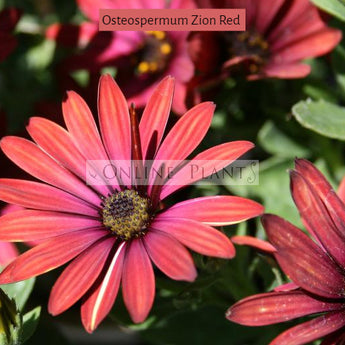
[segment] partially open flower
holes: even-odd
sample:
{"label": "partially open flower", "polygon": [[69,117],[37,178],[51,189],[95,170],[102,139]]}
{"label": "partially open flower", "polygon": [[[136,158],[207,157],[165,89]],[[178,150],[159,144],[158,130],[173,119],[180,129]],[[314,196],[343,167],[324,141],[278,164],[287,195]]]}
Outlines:
{"label": "partially open flower", "polygon": [[296,169],[291,172],[291,189],[293,198],[311,238],[307,236],[304,232],[278,216],[266,214],[262,217],[262,222],[270,241],[276,250],[274,254],[280,266],[294,283],[285,289],[253,296],[241,300],[229,309],[226,316],[230,320],[244,325],[255,326],[267,325],[290,320],[303,316],[316,315],[312,319],[285,331],[269,344],[274,345],[301,345],[325,337],[323,344],[344,344],[345,338],[345,203],[338,196],[324,177],[311,163],[299,158],[296,162]]}
{"label": "partially open flower", "polygon": [[192,77],[194,72],[194,66],[188,54],[187,43],[188,32],[178,31],[165,32],[161,31],[132,31],[98,32],[99,8],[137,9],[154,8],[160,9],[167,8],[195,8],[194,0],[183,1],[177,0],[168,1],[159,0],[152,2],[147,2],[143,0],[126,2],[115,0],[108,1],[104,0],[93,1],[79,0],[77,2],[81,10],[90,21],[84,23],[79,26],[55,24],[49,27],[46,34],[48,38],[56,40],[59,44],[67,46],[79,46],[81,51],[69,57],[63,61],[58,72],[64,87],[70,88],[73,81],[71,77],[72,73],[82,69],[90,73],[89,83],[87,87],[88,95],[93,95],[97,88],[98,80],[101,69],[108,66],[116,68],[116,80],[130,103],[134,102],[137,107],[143,107],[159,82],[164,76],[173,75],[176,80],[175,96],[173,102],[172,108],[177,114],[182,114],[187,110],[185,103],[187,83]]}

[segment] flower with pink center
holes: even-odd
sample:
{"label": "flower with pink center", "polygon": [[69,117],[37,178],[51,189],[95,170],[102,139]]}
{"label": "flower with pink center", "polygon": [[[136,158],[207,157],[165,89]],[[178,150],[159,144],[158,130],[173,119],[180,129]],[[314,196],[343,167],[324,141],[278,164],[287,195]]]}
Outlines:
{"label": "flower with pink center", "polygon": [[90,21],[83,23],[79,26],[54,24],[47,29],[46,36],[65,46],[80,46],[81,52],[66,59],[62,63],[58,72],[64,87],[76,86],[70,74],[78,70],[87,70],[90,75],[88,88],[82,92],[92,96],[97,88],[99,75],[102,68],[109,66],[116,68],[116,80],[130,103],[134,102],[137,107],[143,107],[159,82],[164,76],[173,75],[176,81],[175,92],[172,108],[177,114],[183,114],[186,110],[185,101],[187,89],[187,82],[193,77],[194,67],[188,53],[187,37],[189,32],[177,31],[164,32],[160,31],[152,31],[148,32],[138,31],[98,32],[99,8],[134,9],[146,9],[151,8],[162,9],[195,8],[194,0],[181,1],[173,0],[168,3],[164,0],[147,1],[143,0],[134,1],[104,0],[93,1],[87,0],[77,0],[80,9]]}
{"label": "flower with pink center", "polygon": [[315,316],[311,319],[291,328],[281,334],[272,341],[269,345],[302,345],[324,337],[322,345],[341,344],[345,343],[345,213],[344,182],[340,188],[338,196],[323,175],[307,160],[297,159],[295,170],[291,171],[291,192],[304,224],[310,236],[287,221],[275,215],[265,214],[262,219],[263,224],[270,242],[275,248],[274,255],[283,271],[290,277],[292,283],[286,284],[275,291],[256,295],[243,299],[229,309],[226,316],[230,320],[247,326],[260,326],[278,323],[306,316]]}
{"label": "flower with pink center", "polygon": [[212,174],[215,167],[210,165],[210,161],[216,160],[223,163],[217,165],[217,170],[222,169],[253,147],[252,143],[245,141],[228,142],[199,153],[186,165],[174,167],[176,178],[174,184],[149,182],[147,187],[126,181],[109,184],[90,185],[86,183],[86,163],[95,160],[110,160],[116,162],[134,160],[143,164],[149,159],[158,162],[179,162],[188,157],[200,143],[210,126],[215,106],[210,102],[199,104],[183,115],[164,137],[164,133],[173,98],[174,78],[168,77],[160,82],[148,102],[138,124],[133,106],[129,111],[125,97],[116,83],[108,74],[100,78],[98,98],[99,131],[92,114],[84,100],[77,93],[70,91],[63,103],[63,115],[67,130],[53,122],[43,118],[31,118],[27,129],[34,142],[17,137],[4,137],[1,141],[1,148],[6,155],[21,168],[43,182],[14,179],[0,179],[0,199],[26,208],[0,218],[0,241],[42,241],[38,245],[21,255],[0,273],[0,284],[16,282],[45,273],[72,260],[59,277],[52,290],[48,308],[51,314],[56,315],[64,311],[81,299],[81,319],[87,331],[92,332],[109,312],[114,303],[121,283],[123,299],[133,321],[137,323],[145,320],[153,304],[155,293],[154,269],[152,263],[167,276],[176,280],[193,281],[197,274],[191,255],[186,247],[201,254],[222,258],[232,258],[235,254],[234,246],[226,235],[213,227],[236,223],[261,214],[264,208],[254,201],[234,196],[213,196],[201,197],[178,203],[168,208],[162,207],[161,201],[182,187],[198,179],[187,172],[191,164],[196,160],[204,162],[204,176]]}
{"label": "flower with pink center", "polygon": [[244,73],[249,80],[272,77],[285,79],[306,77],[310,72],[310,66],[303,63],[303,59],[321,56],[331,51],[341,40],[341,31],[329,27],[323,22],[317,9],[309,0],[279,0],[273,1],[251,0],[197,0],[198,6],[206,8],[246,8],[246,32],[200,32],[192,35],[190,41],[190,54],[196,66],[196,75],[191,85],[204,85],[216,82],[227,77],[231,74],[238,72]]}

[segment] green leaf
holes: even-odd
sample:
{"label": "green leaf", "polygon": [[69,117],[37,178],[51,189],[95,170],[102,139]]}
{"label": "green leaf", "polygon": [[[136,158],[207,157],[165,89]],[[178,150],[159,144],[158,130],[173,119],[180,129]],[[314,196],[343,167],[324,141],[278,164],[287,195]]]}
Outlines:
{"label": "green leaf", "polygon": [[26,342],[33,334],[36,329],[38,324],[41,311],[41,307],[39,306],[38,306],[24,315],[23,317],[22,336],[22,342]]}
{"label": "green leaf", "polygon": [[3,285],[1,287],[4,292],[9,296],[14,299],[19,310],[23,310],[24,306],[32,291],[35,281],[35,277],[30,279],[11,284]]}
{"label": "green leaf", "polygon": [[327,12],[334,16],[343,21],[345,21],[345,4],[344,0],[311,0],[314,4],[326,12]]}
{"label": "green leaf", "polygon": [[292,112],[298,122],[304,127],[312,130],[322,135],[327,137],[341,140],[345,140],[345,108],[339,106],[322,100],[315,101],[309,100],[299,102],[292,107]]}
{"label": "green leaf", "polygon": [[274,123],[268,120],[264,125],[259,132],[258,137],[259,142],[262,147],[269,153],[280,156],[285,157],[289,157],[293,158],[297,156],[304,157],[310,153],[307,149],[296,143],[292,140],[276,127]]}
{"label": "green leaf", "polygon": [[336,79],[339,86],[341,90],[343,95],[345,95],[345,47],[338,45],[332,54],[332,64],[335,71]]}

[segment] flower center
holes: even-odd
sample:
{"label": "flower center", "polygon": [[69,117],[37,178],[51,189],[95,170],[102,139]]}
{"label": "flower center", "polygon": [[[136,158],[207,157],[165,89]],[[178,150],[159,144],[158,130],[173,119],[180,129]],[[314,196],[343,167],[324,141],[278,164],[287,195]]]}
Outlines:
{"label": "flower center", "polygon": [[107,198],[103,200],[102,218],[104,226],[110,230],[115,235],[121,239],[126,241],[132,238],[137,238],[146,234],[151,217],[150,213],[151,203],[150,199],[140,196],[138,192],[134,190],[126,190],[114,193]]}
{"label": "flower center", "polygon": [[224,32],[224,39],[226,44],[227,50],[226,55],[231,58],[236,57],[248,57],[248,65],[250,73],[257,73],[265,64],[269,57],[270,53],[269,49],[269,45],[262,35],[255,31],[250,30],[243,32]]}
{"label": "flower center", "polygon": [[172,48],[171,43],[167,37],[165,32],[161,31],[149,31],[145,32],[146,36],[145,42],[142,47],[138,53],[137,58],[137,73],[141,75],[146,74],[154,74],[162,71],[166,68],[172,53]]}

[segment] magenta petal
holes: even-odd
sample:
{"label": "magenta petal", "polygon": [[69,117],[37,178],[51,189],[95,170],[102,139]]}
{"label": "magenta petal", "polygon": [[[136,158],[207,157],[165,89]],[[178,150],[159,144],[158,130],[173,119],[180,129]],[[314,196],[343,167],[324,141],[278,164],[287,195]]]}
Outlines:
{"label": "magenta petal", "polygon": [[328,311],[337,310],[342,308],[342,303],[330,302],[326,302],[322,300],[318,300],[308,295],[301,291],[290,291],[286,292],[274,292],[259,294],[243,299],[228,309],[226,316],[229,320],[243,325],[252,326],[263,326],[286,321],[312,314]]}
{"label": "magenta petal", "polygon": [[93,230],[84,230],[61,235],[46,241],[38,245],[21,255],[4,269],[0,275],[0,285],[20,281],[42,274],[62,265],[75,257],[99,239],[105,236],[108,233],[99,229]]}
{"label": "magenta petal", "polygon": [[234,196],[210,196],[208,197],[201,197],[184,201],[176,204],[164,211],[159,215],[159,219],[168,218],[183,218],[195,220],[207,224],[215,226],[227,225],[237,223],[257,216],[263,213],[264,209],[263,206],[254,201],[240,197]]}
{"label": "magenta petal", "polygon": [[71,306],[83,296],[100,274],[110,251],[116,240],[116,237],[103,239],[92,245],[83,252],[71,263],[67,267],[58,278],[51,291],[48,307],[48,311],[53,315],[60,314]]}
{"label": "magenta petal", "polygon": [[318,246],[304,233],[290,223],[279,217],[274,215],[267,214],[262,217],[262,222],[271,243],[277,250],[275,256],[284,272],[290,277],[292,281],[304,289],[312,293],[328,298],[343,298],[345,294],[345,290],[343,272],[337,264]]}
{"label": "magenta petal", "polygon": [[44,239],[57,236],[66,233],[90,228],[101,227],[102,225],[99,220],[88,218],[84,216],[80,216],[54,212],[47,211],[25,210],[21,210],[9,213],[1,217],[0,218],[0,241],[9,241],[13,242],[18,241],[32,241]]}
{"label": "magenta petal", "polygon": [[134,239],[129,245],[126,250],[122,278],[122,286],[123,298],[126,306],[134,323],[140,323],[145,320],[153,304],[155,293],[155,282],[153,268],[150,259],[142,242],[140,239]]}
{"label": "magenta petal", "polygon": [[162,231],[174,237],[183,244],[193,250],[201,254],[211,256],[223,258],[231,258],[235,256],[235,248],[227,236],[221,232],[209,226],[194,220],[173,218],[167,219],[157,216],[151,226],[154,229]]}
{"label": "magenta petal", "polygon": [[[328,253],[341,265],[345,268],[345,253],[343,247],[338,244],[342,243],[345,244],[345,228],[341,229],[336,227],[328,211],[325,206],[319,198],[316,191],[319,185],[314,184],[313,181],[308,182],[305,177],[308,177],[295,171],[290,171],[291,181],[291,189],[293,198],[302,218],[306,224],[308,228],[312,230],[312,234],[316,236]],[[333,190],[332,192],[334,197],[338,199],[341,205],[339,206],[344,206]],[[333,198],[329,192],[329,199]],[[335,206],[331,209],[334,213]]]}
{"label": "magenta petal", "polygon": [[148,253],[152,260],[161,271],[171,278],[177,280],[194,281],[197,275],[193,260],[188,250],[175,239],[165,233],[151,229],[144,238],[144,243]]}
{"label": "magenta petal", "polygon": [[98,285],[95,284],[96,288],[92,288],[83,300],[82,302],[81,313],[82,322],[86,330],[90,333],[94,331],[102,320],[104,319],[111,309],[115,300],[119,289],[122,273],[123,263],[125,251],[125,242],[123,242],[117,250],[104,276]]}
{"label": "magenta petal", "polygon": [[[170,179],[166,183],[162,188],[161,199],[162,200],[175,191],[185,186],[197,181],[202,177],[206,177],[226,167],[249,150],[255,146],[251,142],[245,141],[234,141],[215,146],[197,155],[188,163],[182,168]],[[200,174],[201,170],[203,174]]]}
{"label": "magenta petal", "polygon": [[17,137],[5,137],[1,140],[0,144],[3,151],[14,163],[33,176],[45,182],[69,192],[94,205],[99,206],[100,200],[97,195],[74,175],[60,165],[44,152],[36,145],[30,141]]}
{"label": "magenta petal", "polygon": [[8,203],[19,205],[23,207],[44,210],[81,214],[96,217],[98,216],[98,208],[92,206],[86,202],[74,196],[59,189],[46,184],[31,181],[11,179],[0,179],[0,199]]}
{"label": "magenta petal", "polygon": [[156,88],[148,101],[143,113],[139,126],[141,141],[143,158],[146,159],[149,151],[151,158],[154,156],[163,136],[166,125],[170,112],[174,90],[174,78],[168,76],[162,80]]}
{"label": "magenta petal", "polygon": [[314,319],[291,328],[281,334],[272,341],[269,345],[302,345],[316,340],[336,331],[345,325],[345,311],[343,310],[329,313],[325,315],[320,316]]}

